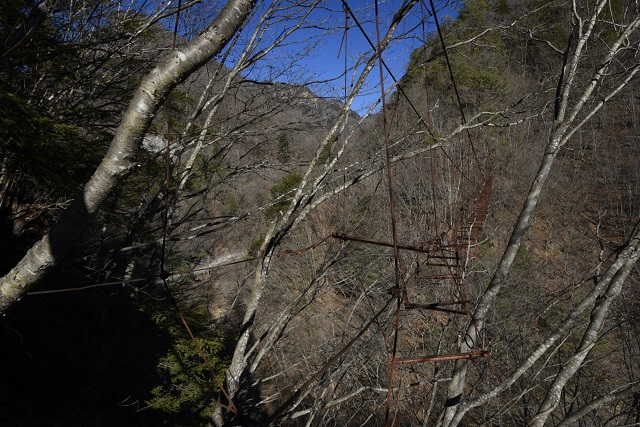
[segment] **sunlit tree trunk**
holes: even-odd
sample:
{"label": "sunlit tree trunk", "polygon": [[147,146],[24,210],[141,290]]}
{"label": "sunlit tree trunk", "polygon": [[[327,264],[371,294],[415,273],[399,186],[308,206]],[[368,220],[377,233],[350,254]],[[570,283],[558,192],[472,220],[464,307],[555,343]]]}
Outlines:
{"label": "sunlit tree trunk", "polygon": [[[473,313],[473,321],[466,330],[466,339],[461,340],[460,352],[469,352],[477,342],[479,334],[483,327],[488,314],[509,274],[524,237],[532,222],[532,217],[539,203],[540,197],[559,152],[573,134],[595,115],[601,108],[631,82],[640,70],[640,64],[636,62],[626,65],[621,57],[626,54],[628,41],[636,36],[640,20],[637,9],[632,18],[618,34],[617,40],[612,43],[601,59],[595,71],[579,93],[575,97],[581,77],[579,67],[585,59],[590,39],[596,36],[594,30],[600,14],[608,3],[606,0],[597,0],[589,17],[582,17],[574,2],[573,7],[573,27],[568,40],[557,84],[553,125],[543,158],[512,232],[509,242],[488,287],[482,295]],[[464,404],[463,396],[468,365],[468,360],[458,360],[455,365],[447,396],[448,405],[441,414],[440,425],[445,426],[458,425],[462,416],[470,407]],[[558,403],[560,391],[566,382],[558,379],[557,386],[547,398],[532,425],[541,425],[549,413]],[[616,75],[617,81],[613,82],[607,92],[599,94],[600,99],[591,104],[604,79],[608,77],[612,63],[619,59],[623,67]],[[588,343],[585,348],[579,347],[583,359],[588,352]],[[628,261],[634,263],[638,259],[631,255]],[[602,307],[601,313],[607,311],[607,307]],[[599,330],[598,325],[594,325],[595,330]],[[565,368],[564,374],[569,374]]]}
{"label": "sunlit tree trunk", "polygon": [[67,250],[91,221],[102,204],[116,185],[119,179],[134,166],[133,156],[136,148],[141,142],[158,110],[172,89],[221,51],[244,21],[255,4],[253,0],[229,0],[219,14],[202,34],[182,47],[174,51],[145,77],[136,91],[110,145],[108,152],[83,190],[50,231],[28,251],[24,258],[6,275],[0,279],[0,313],[4,313],[13,303],[17,301],[54,266],[63,258]]}

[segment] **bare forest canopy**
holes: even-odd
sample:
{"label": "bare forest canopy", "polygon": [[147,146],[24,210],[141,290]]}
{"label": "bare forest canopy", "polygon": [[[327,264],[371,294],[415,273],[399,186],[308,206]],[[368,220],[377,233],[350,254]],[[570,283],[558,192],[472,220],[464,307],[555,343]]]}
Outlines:
{"label": "bare forest canopy", "polygon": [[[640,246],[640,8],[630,0],[531,0],[405,1],[231,0],[224,2],[140,0],[20,0],[0,2],[0,424],[10,426],[58,425],[363,426],[564,425],[640,426],[640,298],[638,294]],[[339,38],[344,68],[327,77],[307,66],[314,51]],[[367,109],[353,111],[357,98],[385,93]],[[390,60],[407,64],[403,74],[391,76]],[[397,58],[398,45],[417,45],[408,57]]]}

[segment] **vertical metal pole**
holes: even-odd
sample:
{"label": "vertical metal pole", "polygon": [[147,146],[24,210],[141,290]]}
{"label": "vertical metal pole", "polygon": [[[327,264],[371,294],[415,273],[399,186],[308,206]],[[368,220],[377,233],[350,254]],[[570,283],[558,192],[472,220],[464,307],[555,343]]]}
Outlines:
{"label": "vertical metal pole", "polygon": [[[396,204],[396,200],[391,169],[391,160],[389,138],[389,127],[387,115],[385,95],[384,72],[382,56],[381,39],[380,33],[378,0],[375,0],[375,16],[377,43],[377,51],[380,74],[381,96],[384,133],[386,160],[386,166],[389,195],[392,236],[394,255],[395,288],[400,290],[397,300],[395,319],[395,330],[390,365],[389,383],[386,409],[385,414],[385,425],[388,426],[393,392],[393,382],[395,370],[395,360],[397,348],[399,329],[400,311],[405,289],[400,287],[400,262],[397,233]],[[395,419],[395,415],[391,422],[392,426]]]}

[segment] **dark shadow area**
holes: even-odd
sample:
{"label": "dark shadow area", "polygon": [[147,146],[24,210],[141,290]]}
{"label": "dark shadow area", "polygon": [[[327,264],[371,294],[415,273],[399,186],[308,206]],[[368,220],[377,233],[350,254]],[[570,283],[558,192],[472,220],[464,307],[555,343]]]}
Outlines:
{"label": "dark shadow area", "polygon": [[[157,369],[158,360],[165,355],[170,344],[168,336],[157,328],[147,314],[137,309],[122,288],[109,291],[90,291],[28,296],[10,309],[0,322],[0,426],[69,426],[162,425],[165,417],[150,409],[144,409],[151,389],[161,381]],[[48,282],[56,280],[55,274]]]}

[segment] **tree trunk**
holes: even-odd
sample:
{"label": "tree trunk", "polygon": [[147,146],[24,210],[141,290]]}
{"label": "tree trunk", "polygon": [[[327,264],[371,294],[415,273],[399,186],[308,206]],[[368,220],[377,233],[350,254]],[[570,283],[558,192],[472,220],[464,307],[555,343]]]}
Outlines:
{"label": "tree trunk", "polygon": [[229,0],[218,15],[204,32],[181,48],[174,51],[145,77],[135,93],[111,143],[109,150],[91,178],[82,191],[50,231],[28,251],[24,258],[6,275],[0,279],[0,314],[4,312],[42,278],[60,261],[69,248],[91,221],[118,181],[135,164],[133,158],[136,148],[146,133],[153,118],[171,90],[223,49],[226,44],[244,21],[255,4],[255,0]]}

